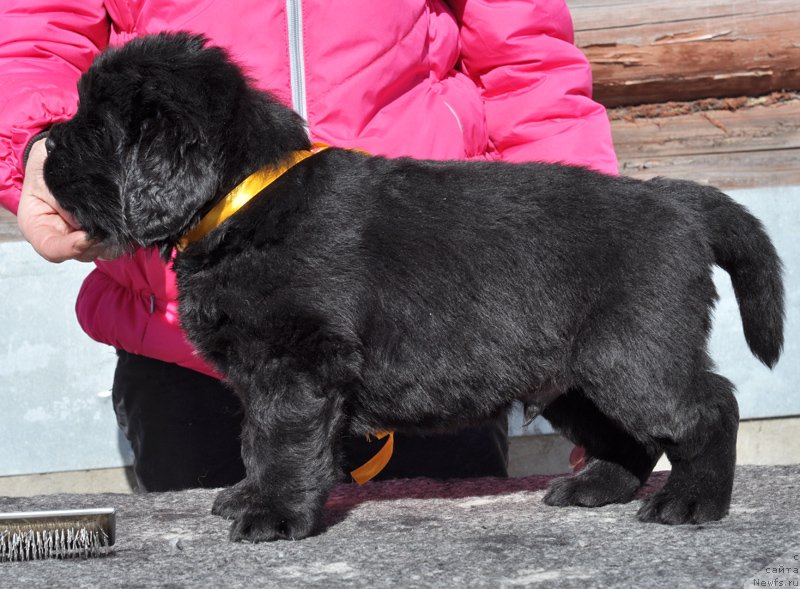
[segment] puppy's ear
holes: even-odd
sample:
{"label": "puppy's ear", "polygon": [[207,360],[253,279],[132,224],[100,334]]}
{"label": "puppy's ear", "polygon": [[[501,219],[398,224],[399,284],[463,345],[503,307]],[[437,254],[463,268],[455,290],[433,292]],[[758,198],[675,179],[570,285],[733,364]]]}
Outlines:
{"label": "puppy's ear", "polygon": [[215,174],[215,152],[203,132],[203,122],[195,119],[180,105],[172,103],[161,94],[158,100],[147,100],[147,94],[158,90],[142,87],[144,97],[134,112],[138,113],[131,125],[136,128],[131,137],[133,144],[128,152],[124,180],[121,184],[123,212],[129,234],[136,242],[145,247],[153,245],[166,246],[173,245],[198,216],[201,210],[215,195],[219,185]]}

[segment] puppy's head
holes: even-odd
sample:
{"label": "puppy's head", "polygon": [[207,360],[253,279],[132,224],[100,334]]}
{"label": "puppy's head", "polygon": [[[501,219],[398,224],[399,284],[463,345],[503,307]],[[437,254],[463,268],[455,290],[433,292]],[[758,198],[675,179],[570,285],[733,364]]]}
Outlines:
{"label": "puppy's head", "polygon": [[48,153],[44,171],[46,184],[62,207],[71,214],[90,237],[124,252],[138,246],[158,246],[164,256],[228,183],[231,169],[226,160],[242,138],[235,136],[246,103],[255,93],[238,67],[232,63],[221,49],[207,46],[203,37],[179,33],[144,37],[101,54],[78,82],[79,106],[74,118],[51,128],[47,143]]}

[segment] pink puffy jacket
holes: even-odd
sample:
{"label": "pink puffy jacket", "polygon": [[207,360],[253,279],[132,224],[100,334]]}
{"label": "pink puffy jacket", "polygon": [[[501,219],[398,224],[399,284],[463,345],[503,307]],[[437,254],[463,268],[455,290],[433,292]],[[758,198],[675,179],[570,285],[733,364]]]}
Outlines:
{"label": "pink puffy jacket", "polygon": [[[443,159],[485,159],[559,161],[583,165],[614,174],[617,170],[605,109],[591,100],[591,72],[585,57],[572,44],[572,22],[563,0],[284,0],[2,0],[0,16],[0,203],[15,213],[21,188],[23,151],[32,137],[50,124],[69,118],[76,109],[76,80],[102,49],[144,34],[168,30],[187,30],[205,34],[216,44],[228,48],[259,86],[272,92],[307,118],[312,139],[343,147],[357,147],[376,154]],[[214,374],[195,354],[178,327],[175,276],[150,252],[140,251],[131,258],[99,263],[84,283],[77,302],[78,319],[90,337],[118,348]]]}

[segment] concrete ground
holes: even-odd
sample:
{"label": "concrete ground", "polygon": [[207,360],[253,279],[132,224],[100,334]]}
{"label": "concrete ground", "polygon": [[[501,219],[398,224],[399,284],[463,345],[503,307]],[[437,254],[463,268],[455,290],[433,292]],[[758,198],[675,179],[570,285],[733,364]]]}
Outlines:
{"label": "concrete ground", "polygon": [[106,506],[117,508],[116,543],[110,555],[82,560],[40,560],[28,562],[0,562],[0,588],[47,587],[93,588],[100,587],[249,588],[253,587],[322,588],[528,587],[597,589],[637,587],[658,588],[796,587],[800,581],[800,499],[798,493],[800,466],[742,466],[737,473],[729,515],[720,521],[697,525],[668,526],[642,523],[635,516],[642,498],[662,487],[667,473],[656,473],[635,501],[592,509],[548,507],[541,501],[551,476],[443,481],[416,479],[336,486],[324,510],[324,526],[319,534],[304,540],[257,544],[229,543],[230,523],[209,513],[215,490],[144,494],[54,495],[20,498],[0,497],[0,512]]}
{"label": "concrete ground", "polygon": [[[130,493],[136,485],[129,468],[101,469],[4,477],[0,477],[0,496],[16,497],[63,493]],[[781,465],[800,464],[800,417],[744,421],[740,425],[737,452],[737,463],[744,465]],[[569,472],[569,455],[573,445],[558,434],[512,437],[510,441],[509,472],[511,477],[560,474]],[[663,458],[655,470],[668,470],[669,462]]]}

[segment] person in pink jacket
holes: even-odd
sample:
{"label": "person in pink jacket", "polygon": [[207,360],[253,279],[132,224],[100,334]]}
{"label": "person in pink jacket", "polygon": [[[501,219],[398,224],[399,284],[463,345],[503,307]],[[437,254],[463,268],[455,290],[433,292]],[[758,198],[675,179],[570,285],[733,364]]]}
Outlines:
{"label": "person in pink jacket", "polygon": [[[45,154],[43,137],[49,125],[69,118],[76,110],[78,78],[102,49],[148,33],[183,30],[203,34],[232,54],[258,85],[291,106],[307,120],[311,140],[392,157],[565,162],[615,174],[617,167],[605,109],[591,99],[591,70],[584,56],[573,44],[572,22],[564,0],[451,0],[287,0],[282,2],[197,0],[3,0],[0,15],[0,204],[18,214],[20,230],[40,255],[53,262],[75,259],[97,263],[80,291],[76,307],[79,323],[92,338],[115,347],[120,355],[112,391],[118,420],[134,448],[136,474],[143,489],[162,490],[231,484],[243,476],[238,443],[240,417],[238,403],[186,341],[178,323],[174,274],[154,252],[143,250],[115,261],[102,260],[103,245],[92,243],[58,211],[40,176]],[[491,425],[459,434],[397,438],[395,455],[383,476],[464,476],[505,474],[507,450],[504,424]],[[364,441],[350,440],[349,457],[355,465],[374,451]]]}

